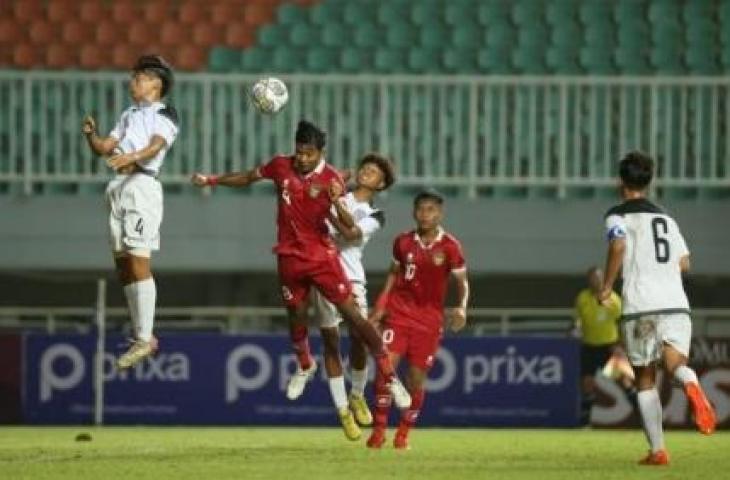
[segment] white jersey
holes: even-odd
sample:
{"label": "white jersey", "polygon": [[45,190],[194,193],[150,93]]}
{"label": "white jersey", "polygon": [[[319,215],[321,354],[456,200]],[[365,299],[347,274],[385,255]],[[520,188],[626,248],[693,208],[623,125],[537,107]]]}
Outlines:
{"label": "white jersey", "polygon": [[340,251],[340,258],[341,262],[349,281],[364,284],[366,283],[364,268],[362,264],[363,249],[369,240],[384,224],[384,215],[382,211],[375,208],[367,202],[358,201],[351,191],[343,197],[344,205],[353,217],[356,224],[362,232],[362,238],[354,242],[347,242],[330,224],[330,231]]}
{"label": "white jersey", "polygon": [[610,209],[606,215],[605,221],[608,241],[623,237],[627,243],[623,263],[623,317],[628,318],[636,317],[647,314],[674,313],[689,313],[689,303],[683,288],[680,266],[680,259],[690,253],[676,222],[660,208],[646,199],[637,199],[627,201]]}
{"label": "white jersey", "polygon": [[110,135],[119,141],[117,148],[123,153],[128,153],[141,150],[149,145],[151,138],[155,135],[162,137],[166,142],[166,146],[154,157],[148,161],[137,164],[143,171],[154,176],[158,175],[166,153],[172,145],[178,133],[178,119],[175,110],[171,107],[166,106],[160,102],[153,103],[142,103],[134,105],[125,110]]}

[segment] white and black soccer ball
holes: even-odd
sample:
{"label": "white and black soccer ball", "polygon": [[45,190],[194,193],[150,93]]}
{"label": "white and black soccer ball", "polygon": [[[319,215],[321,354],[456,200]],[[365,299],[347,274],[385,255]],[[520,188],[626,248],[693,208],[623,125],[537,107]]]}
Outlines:
{"label": "white and black soccer ball", "polygon": [[251,101],[254,107],[261,113],[272,114],[278,112],[287,104],[289,96],[287,88],[283,81],[274,77],[263,78],[255,82],[251,89],[250,94]]}

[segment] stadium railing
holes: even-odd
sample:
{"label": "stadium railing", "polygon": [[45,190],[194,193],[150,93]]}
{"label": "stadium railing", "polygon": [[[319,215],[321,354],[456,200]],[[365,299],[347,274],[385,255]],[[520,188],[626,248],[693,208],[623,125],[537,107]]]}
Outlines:
{"label": "stadium railing", "polygon": [[[286,331],[285,310],[280,307],[236,307],[203,306],[199,307],[163,307],[156,310],[156,328],[161,331],[180,332],[202,331],[226,334],[259,333],[281,333]],[[569,308],[473,308],[469,310],[469,326],[464,334],[477,336],[492,335],[567,335],[573,324],[574,311]],[[85,334],[93,331],[96,311],[93,307],[0,307],[0,331],[39,331],[51,334],[60,332]],[[730,335],[730,309],[693,309],[693,331],[694,335],[717,337]],[[127,309],[120,307],[112,307],[105,310],[107,330],[124,331],[129,326]]]}
{"label": "stadium railing", "polygon": [[[718,189],[730,187],[730,85],[724,77],[454,76],[295,75],[282,77],[290,88],[290,104],[273,117],[256,113],[247,100],[247,89],[258,75],[201,73],[179,75],[170,101],[179,111],[182,129],[161,177],[166,184],[185,184],[193,171],[219,172],[251,168],[276,153],[290,150],[297,120],[308,117],[328,130],[328,158],[340,167],[352,167],[365,151],[376,150],[391,155],[399,168],[399,184],[462,188],[473,196],[483,187],[541,187],[560,198],[570,189],[613,186],[617,159],[627,150],[642,149],[656,157],[659,166],[656,187]],[[78,128],[85,112],[95,113],[101,132],[108,132],[129,102],[125,74],[105,72],[0,71],[0,183],[30,195],[35,185],[102,185],[111,174],[101,161],[92,157]]]}

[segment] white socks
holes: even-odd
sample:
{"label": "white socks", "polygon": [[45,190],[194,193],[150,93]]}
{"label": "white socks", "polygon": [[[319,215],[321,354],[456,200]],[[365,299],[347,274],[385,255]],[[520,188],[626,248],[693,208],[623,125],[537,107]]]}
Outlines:
{"label": "white socks", "polygon": [[125,295],[127,299],[134,332],[137,338],[146,341],[150,341],[152,337],[155,310],[156,296],[156,287],[153,277],[124,286]]}
{"label": "white socks", "polygon": [[674,377],[685,386],[688,383],[697,383],[699,384],[697,375],[693,370],[685,365],[683,365],[675,369],[674,373]]}
{"label": "white socks", "polygon": [[343,375],[338,377],[333,377],[328,380],[330,392],[334,403],[338,411],[348,407],[348,403],[344,379]]}
{"label": "white socks", "polygon": [[367,381],[367,365],[364,369],[360,370],[355,369],[351,369],[351,393],[355,394],[363,398],[365,388]]}
{"label": "white socks", "polygon": [[642,418],[644,426],[644,430],[652,452],[656,452],[660,450],[664,449],[664,445],[662,421],[662,408],[658,392],[655,387],[651,389],[639,391],[637,396],[639,408]]}

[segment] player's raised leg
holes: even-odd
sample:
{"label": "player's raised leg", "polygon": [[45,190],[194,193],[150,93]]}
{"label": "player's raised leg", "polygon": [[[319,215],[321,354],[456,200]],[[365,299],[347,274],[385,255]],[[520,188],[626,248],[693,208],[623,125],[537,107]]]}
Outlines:
{"label": "player's raised leg", "polygon": [[303,393],[307,383],[313,379],[317,369],[317,363],[311,355],[308,338],[307,315],[307,306],[306,302],[301,301],[293,305],[287,305],[290,338],[297,361],[297,369],[288,382],[286,395],[288,399],[294,400],[300,397]]}

